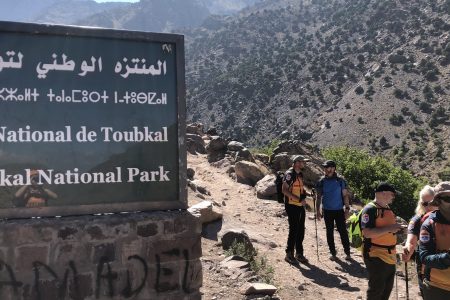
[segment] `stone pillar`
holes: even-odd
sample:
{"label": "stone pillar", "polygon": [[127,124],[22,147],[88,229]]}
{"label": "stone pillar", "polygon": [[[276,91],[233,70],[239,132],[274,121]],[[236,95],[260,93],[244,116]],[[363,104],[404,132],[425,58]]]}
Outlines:
{"label": "stone pillar", "polygon": [[199,288],[202,284],[201,251],[201,225],[197,218],[185,211],[174,212],[150,212],[89,216],[12,220],[2,221],[0,233],[0,300],[16,300],[107,299],[201,299]]}

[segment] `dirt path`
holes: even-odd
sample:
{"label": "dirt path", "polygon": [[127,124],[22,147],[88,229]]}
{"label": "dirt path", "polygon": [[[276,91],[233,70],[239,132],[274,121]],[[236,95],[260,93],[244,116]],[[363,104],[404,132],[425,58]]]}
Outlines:
{"label": "dirt path", "polygon": [[[195,169],[195,179],[201,181],[211,194],[205,198],[211,201],[222,210],[224,216],[223,221],[215,224],[217,230],[231,228],[244,229],[249,235],[259,254],[266,257],[269,265],[274,268],[274,279],[273,283],[278,289],[277,295],[282,300],[297,299],[364,299],[367,286],[366,272],[360,253],[352,251],[353,262],[345,261],[339,236],[335,233],[335,240],[340,260],[334,262],[329,260],[329,256],[325,233],[325,226],[323,222],[317,224],[319,247],[319,260],[316,253],[315,225],[312,212],[307,212],[305,241],[304,242],[305,255],[310,261],[310,265],[291,266],[284,261],[285,247],[288,231],[287,217],[282,216],[285,207],[275,201],[258,199],[254,188],[249,186],[237,183],[226,174],[226,169],[222,169],[211,166],[206,160],[206,156],[188,154],[188,167]],[[239,287],[244,283],[230,274],[221,273],[218,265],[225,257],[214,235],[207,238],[202,238],[203,285],[202,289],[203,299],[245,299],[239,292]],[[414,271],[411,277],[414,284],[409,284],[409,299],[420,299]],[[406,299],[405,293],[406,289],[403,277],[398,276],[398,299]],[[198,194],[190,190],[188,202],[190,206],[203,200]],[[397,299],[395,285],[390,299]]]}

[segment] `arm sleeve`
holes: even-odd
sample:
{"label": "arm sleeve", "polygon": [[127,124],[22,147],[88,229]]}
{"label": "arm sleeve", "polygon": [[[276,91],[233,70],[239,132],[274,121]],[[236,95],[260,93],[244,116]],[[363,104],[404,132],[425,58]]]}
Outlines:
{"label": "arm sleeve", "polygon": [[421,216],[415,215],[410,221],[408,225],[408,229],[407,232],[408,234],[412,234],[418,237],[419,239]]}
{"label": "arm sleeve", "polygon": [[376,218],[377,208],[369,205],[368,205],[364,207],[362,212],[361,215],[361,229],[368,228],[375,228],[376,226]]}
{"label": "arm sleeve", "polygon": [[419,253],[419,257],[423,264],[430,268],[443,269],[450,267],[450,258],[448,253],[436,253],[435,238],[433,227],[430,218],[428,218],[421,227],[420,232],[419,241],[420,239]]}
{"label": "arm sleeve", "polygon": [[347,184],[346,180],[342,179],[341,184],[342,189],[347,189],[348,188],[348,184]]}
{"label": "arm sleeve", "polygon": [[321,179],[317,182],[316,187],[316,189],[318,193],[322,194],[323,192],[323,179]]}

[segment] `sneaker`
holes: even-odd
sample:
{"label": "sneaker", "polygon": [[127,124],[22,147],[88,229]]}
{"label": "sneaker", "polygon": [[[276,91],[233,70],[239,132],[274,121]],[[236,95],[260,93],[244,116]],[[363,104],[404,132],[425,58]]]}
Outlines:
{"label": "sneaker", "polygon": [[289,263],[290,264],[296,264],[297,262],[294,256],[292,255],[294,254],[288,253],[287,253],[285,257],[285,261]]}
{"label": "sneaker", "polygon": [[309,262],[307,258],[302,255],[298,254],[295,257],[296,260],[301,263],[308,264]]}
{"label": "sneaker", "polygon": [[332,261],[337,261],[338,259],[335,253],[334,255],[332,255],[328,258]]}
{"label": "sneaker", "polygon": [[350,254],[346,254],[345,259],[347,261],[351,261],[352,259]]}

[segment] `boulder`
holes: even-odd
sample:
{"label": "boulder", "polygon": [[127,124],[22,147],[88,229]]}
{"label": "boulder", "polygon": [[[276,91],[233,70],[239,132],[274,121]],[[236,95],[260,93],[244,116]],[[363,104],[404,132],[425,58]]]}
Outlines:
{"label": "boulder", "polygon": [[275,175],[271,174],[267,175],[259,181],[257,183],[255,187],[256,187],[257,197],[259,198],[266,199],[271,198],[275,195],[277,194],[276,186],[275,181]]}
{"label": "boulder", "polygon": [[289,141],[284,141],[279,144],[273,151],[272,157],[273,156],[285,152],[291,155],[311,155],[312,151],[311,146],[306,145],[296,140],[287,140]]}
{"label": "boulder", "polygon": [[[323,174],[322,165],[321,161],[311,156],[307,156],[311,161],[306,163],[306,165],[303,171],[304,179],[304,183],[309,186],[314,186]],[[281,153],[274,156],[271,163],[273,170],[278,171],[282,171],[284,172],[291,167],[293,163],[293,158],[297,155],[290,155],[287,153]]]}
{"label": "boulder", "polygon": [[251,153],[247,148],[243,148],[243,149],[237,151],[236,154],[235,158],[235,162],[242,161],[246,161],[255,162],[255,161]]}
{"label": "boulder", "polygon": [[237,182],[253,186],[260,180],[265,176],[265,175],[258,165],[255,163],[250,162],[246,161],[240,161],[235,164],[235,170],[237,181]]}
{"label": "boulder", "polygon": [[195,155],[197,153],[206,154],[205,143],[201,136],[200,135],[192,134],[186,134],[186,147],[188,152]]}
{"label": "boulder", "polygon": [[194,205],[188,209],[189,212],[200,220],[201,224],[209,223],[218,220],[222,219],[223,216],[221,212],[218,211],[213,207],[212,202],[208,201],[203,201],[199,203],[195,205]]}
{"label": "boulder", "polygon": [[222,138],[218,136],[212,136],[210,141],[206,147],[208,162],[215,162],[220,160],[224,158],[226,153],[227,147],[226,141]]}
{"label": "boulder", "polygon": [[223,249],[226,250],[230,249],[233,243],[241,243],[245,245],[245,252],[253,254],[255,250],[253,244],[252,244],[248,235],[244,230],[240,229],[228,229],[223,232],[223,234],[221,231],[220,235],[222,246]]}
{"label": "boulder", "polygon": [[187,124],[186,127],[186,133],[191,134],[200,135],[201,137],[204,133],[204,125],[201,123],[194,123],[190,124]]}
{"label": "boulder", "polygon": [[229,168],[233,163],[229,157],[226,157],[222,159],[215,162],[212,162],[211,165],[217,168],[221,168],[219,169],[225,168]]}
{"label": "boulder", "polygon": [[255,159],[260,161],[265,164],[268,164],[269,163],[269,159],[270,157],[268,155],[260,153],[258,153],[254,155],[254,157]]}
{"label": "boulder", "polygon": [[284,153],[275,154],[277,155],[272,156],[271,165],[272,168],[276,171],[285,171],[291,167],[292,165],[292,161],[291,156],[286,152],[282,152]]}
{"label": "boulder", "polygon": [[216,128],[212,127],[210,128],[206,131],[206,135],[207,134],[211,136],[217,136],[218,134],[218,132]]}
{"label": "boulder", "polygon": [[245,148],[243,144],[243,143],[235,141],[230,141],[232,142],[229,142],[227,146],[228,150],[233,151],[237,151],[241,150]]}

